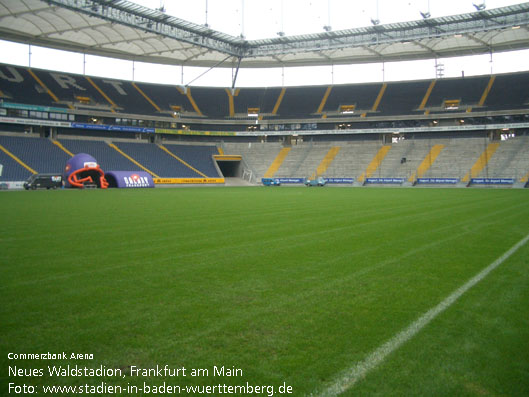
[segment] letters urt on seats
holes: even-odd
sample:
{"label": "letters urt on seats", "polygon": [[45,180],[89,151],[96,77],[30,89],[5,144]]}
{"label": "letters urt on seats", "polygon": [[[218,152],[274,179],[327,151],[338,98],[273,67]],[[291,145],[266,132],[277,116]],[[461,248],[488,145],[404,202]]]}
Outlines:
{"label": "letters urt on seats", "polygon": [[111,85],[120,95],[127,96],[127,94],[125,90],[122,87],[123,82],[110,80],[103,80],[103,84],[104,83]]}
{"label": "letters urt on seats", "polygon": [[75,88],[82,91],[86,91],[86,88],[82,87],[78,85],[74,77],[64,74],[54,73],[50,73],[51,77],[58,83],[60,87],[64,89],[68,89],[71,87]]}
{"label": "letters urt on seats", "polygon": [[11,66],[6,66],[5,69],[9,72],[10,76],[4,72],[3,68],[1,66],[0,69],[0,78],[14,83],[20,83],[24,81],[24,77],[20,74],[18,70]]}

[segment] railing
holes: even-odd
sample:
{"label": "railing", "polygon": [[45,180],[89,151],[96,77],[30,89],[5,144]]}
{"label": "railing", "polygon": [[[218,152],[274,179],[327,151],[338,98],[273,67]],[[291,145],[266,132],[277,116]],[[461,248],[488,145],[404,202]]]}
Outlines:
{"label": "railing", "polygon": [[241,163],[241,164],[243,168],[243,172],[242,179],[246,180],[250,183],[256,183],[260,182],[256,179],[258,178],[257,174],[254,169],[247,164],[244,158],[242,158]]}
{"label": "railing", "polygon": [[248,169],[244,169],[243,172],[242,178],[243,180],[247,180],[248,182],[252,183],[253,173],[252,171]]}

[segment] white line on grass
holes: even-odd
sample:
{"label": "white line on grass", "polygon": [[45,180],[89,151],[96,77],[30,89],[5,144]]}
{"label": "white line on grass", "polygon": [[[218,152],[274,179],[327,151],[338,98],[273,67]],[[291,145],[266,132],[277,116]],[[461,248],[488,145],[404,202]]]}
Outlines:
{"label": "white line on grass", "polygon": [[319,396],[335,396],[345,391],[353,386],[356,382],[365,377],[367,373],[375,368],[385,360],[387,356],[413,337],[436,317],[450,306],[466,292],[483,279],[492,271],[500,265],[525,244],[529,241],[529,233],[501,256],[452,293],[440,303],[425,313],[413,323],[386,342],[371,353],[362,361],[356,364],[347,370],[329,387]]}

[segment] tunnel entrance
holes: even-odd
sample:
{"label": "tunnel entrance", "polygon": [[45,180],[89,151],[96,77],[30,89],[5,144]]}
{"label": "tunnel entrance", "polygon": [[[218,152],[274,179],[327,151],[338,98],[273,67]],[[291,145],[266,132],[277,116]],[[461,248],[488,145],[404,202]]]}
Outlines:
{"label": "tunnel entrance", "polygon": [[226,178],[238,178],[242,177],[243,170],[241,166],[242,156],[238,155],[215,155],[214,158],[222,174]]}

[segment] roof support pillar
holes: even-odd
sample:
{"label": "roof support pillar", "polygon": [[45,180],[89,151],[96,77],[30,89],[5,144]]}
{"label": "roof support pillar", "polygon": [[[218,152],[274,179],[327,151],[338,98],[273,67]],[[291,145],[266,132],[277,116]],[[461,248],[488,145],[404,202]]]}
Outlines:
{"label": "roof support pillar", "polygon": [[239,68],[240,70],[240,66],[242,59],[242,57],[240,57],[239,56],[238,61],[234,76],[233,77],[231,91],[232,89],[232,94],[234,94],[235,87],[236,81],[238,74]]}

